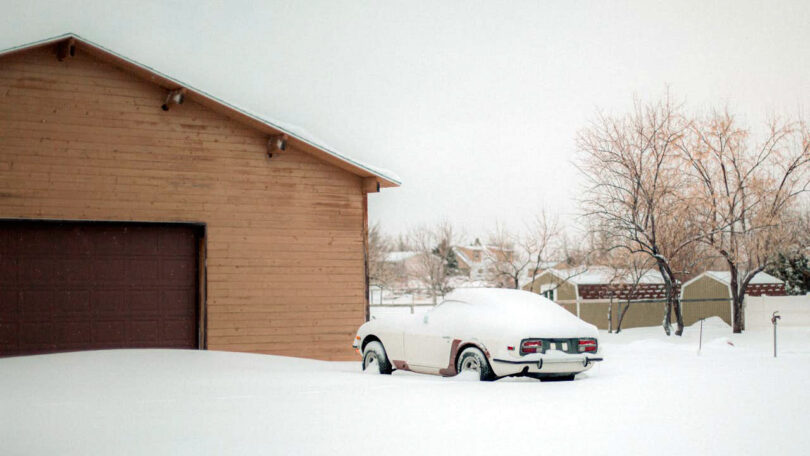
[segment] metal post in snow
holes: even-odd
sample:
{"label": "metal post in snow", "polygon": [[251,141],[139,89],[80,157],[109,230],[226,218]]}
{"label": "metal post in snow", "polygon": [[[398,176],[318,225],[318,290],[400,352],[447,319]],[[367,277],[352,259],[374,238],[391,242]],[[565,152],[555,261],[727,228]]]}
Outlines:
{"label": "metal post in snow", "polygon": [[703,324],[703,322],[705,318],[701,318],[700,321],[700,327],[699,344],[698,355],[700,355],[702,347]]}
{"label": "metal post in snow", "polygon": [[772,315],[771,321],[773,325],[774,331],[774,350],[773,348],[774,358],[778,357],[777,356],[777,323],[780,318],[781,320],[781,315],[778,315],[779,311],[775,311]]}

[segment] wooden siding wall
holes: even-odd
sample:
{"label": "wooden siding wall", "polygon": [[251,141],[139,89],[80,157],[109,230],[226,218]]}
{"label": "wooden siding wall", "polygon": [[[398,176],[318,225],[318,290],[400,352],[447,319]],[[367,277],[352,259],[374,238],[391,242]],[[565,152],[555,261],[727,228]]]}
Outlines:
{"label": "wooden siding wall", "polygon": [[207,231],[207,341],[209,349],[258,352],[328,359],[355,359],[350,345],[355,331],[364,320],[364,209],[360,178],[294,149],[268,160],[265,136],[190,101],[162,112],[165,90],[81,53],[60,63],[50,48],[0,58],[0,218],[189,222],[205,222]]}
{"label": "wooden siding wall", "polygon": [[[650,302],[632,302],[625,315],[622,325],[622,330],[631,328],[642,327],[658,326],[662,324],[664,312],[664,303]],[[583,300],[580,304],[580,318],[587,322],[595,325],[600,329],[608,329],[608,310],[610,306],[610,302],[603,300]],[[613,303],[612,315],[613,329],[617,328],[620,309],[626,305],[626,301],[617,301]]]}
{"label": "wooden siding wall", "polygon": [[560,282],[562,280],[551,274],[547,274],[536,279],[531,285],[529,290],[527,286],[523,288],[539,294],[543,285],[550,284],[559,285],[556,289],[556,299],[563,301],[576,299],[576,291],[574,285],[569,282]]}
{"label": "wooden siding wall", "polygon": [[684,302],[682,311],[683,311],[684,324],[688,326],[693,324],[703,318],[714,316],[718,316],[724,320],[727,324],[731,325],[731,312],[730,295],[728,286],[713,279],[706,276],[703,276],[682,289],[682,300],[707,299],[724,299],[721,301],[706,301]]}

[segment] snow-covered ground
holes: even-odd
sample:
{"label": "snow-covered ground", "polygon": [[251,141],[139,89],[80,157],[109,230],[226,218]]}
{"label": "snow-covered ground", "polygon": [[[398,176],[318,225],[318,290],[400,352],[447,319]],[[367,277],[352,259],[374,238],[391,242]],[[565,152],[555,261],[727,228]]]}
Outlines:
{"label": "snow-covered ground", "polygon": [[660,328],[630,329],[618,335],[602,334],[600,340],[606,361],[569,383],[544,383],[527,379],[508,379],[486,383],[397,372],[391,376],[363,375],[358,362],[326,362],[259,355],[201,351],[117,350],[0,359],[0,451],[3,455],[32,454],[369,454],[626,454],[633,455],[698,454],[761,455],[806,454],[810,444],[810,387],[810,328],[780,328],[780,358],[772,359],[771,332],[763,330],[733,336],[727,326],[714,322],[707,324],[702,354],[697,355],[697,328],[689,328],[684,338],[664,337]]}

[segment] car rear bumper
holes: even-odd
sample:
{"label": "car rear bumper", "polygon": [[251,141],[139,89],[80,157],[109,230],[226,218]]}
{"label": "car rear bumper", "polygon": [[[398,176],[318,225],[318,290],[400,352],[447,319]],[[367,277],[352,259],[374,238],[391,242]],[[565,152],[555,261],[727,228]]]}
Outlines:
{"label": "car rear bumper", "polygon": [[538,359],[526,360],[514,360],[494,358],[490,360],[493,369],[498,376],[502,376],[515,375],[521,373],[534,373],[541,374],[545,373],[556,374],[574,374],[582,372],[589,369],[597,362],[603,361],[603,358],[593,355],[559,355],[557,356],[543,356]]}

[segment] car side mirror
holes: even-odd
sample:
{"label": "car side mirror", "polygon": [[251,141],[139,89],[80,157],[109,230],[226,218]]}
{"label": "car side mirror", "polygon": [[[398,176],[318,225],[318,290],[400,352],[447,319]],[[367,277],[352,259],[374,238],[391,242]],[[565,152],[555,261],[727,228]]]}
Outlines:
{"label": "car side mirror", "polygon": [[429,319],[429,315],[427,314],[426,313],[423,317],[423,323],[426,324],[428,323]]}

